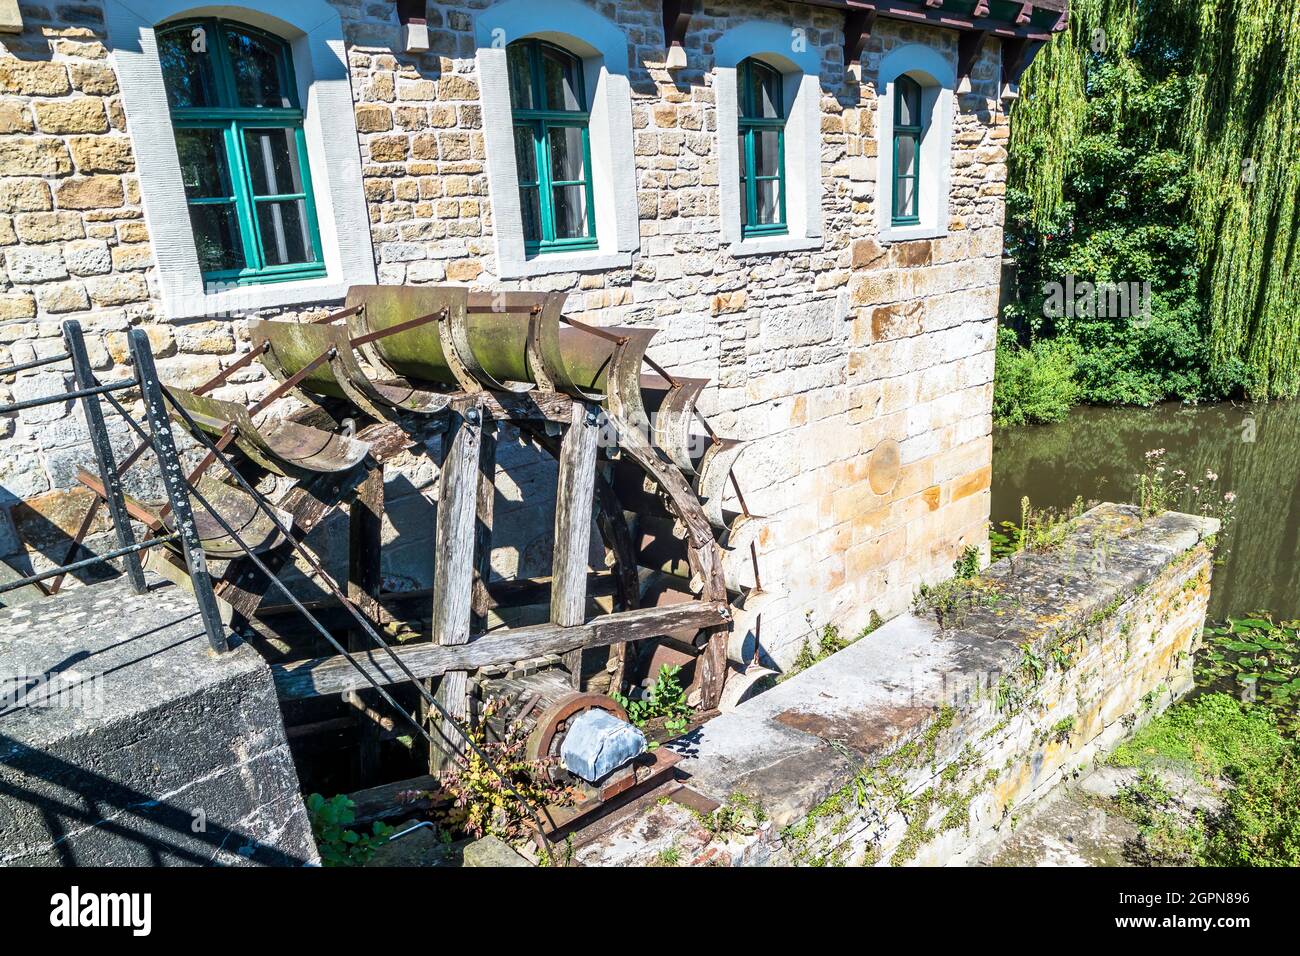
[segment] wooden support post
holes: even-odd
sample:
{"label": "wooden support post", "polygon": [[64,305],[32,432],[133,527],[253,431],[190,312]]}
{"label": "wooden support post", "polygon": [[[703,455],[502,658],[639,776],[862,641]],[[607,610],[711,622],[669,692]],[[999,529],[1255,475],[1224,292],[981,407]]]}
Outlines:
{"label": "wooden support post", "polygon": [[[490,596],[487,587],[491,575],[492,539],[494,512],[497,438],[497,423],[484,412],[479,455],[479,472],[476,496],[476,503],[474,579],[474,593],[476,597],[472,611],[472,631],[477,634],[487,631]],[[480,595],[484,597],[482,601],[476,599]]]}
{"label": "wooden support post", "polygon": [[[382,465],[375,465],[361,482],[351,504],[349,514],[349,566],[347,590],[348,597],[369,620],[378,626],[381,612],[380,598],[382,579],[380,558],[384,501],[384,470]],[[359,690],[345,694],[345,700],[355,708],[361,729],[357,753],[358,787],[372,786],[377,778],[381,729],[371,717],[375,712]],[[371,640],[360,628],[354,627],[349,634],[349,650],[365,650],[371,647]]]}
{"label": "wooden support post", "polygon": [[[477,400],[457,402],[451,413],[439,483],[432,610],[432,640],[438,645],[461,645],[469,642],[473,594],[476,502],[479,482],[482,433],[482,413]],[[468,672],[453,671],[443,675],[436,692],[436,698],[458,721],[467,721],[470,715]],[[444,722],[438,742],[443,749],[431,754],[431,772],[438,773],[451,764],[454,750],[462,749],[464,743],[453,729]]]}
{"label": "wooden support post", "polygon": [[[580,401],[574,401],[571,421],[561,442],[556,500],[550,619],[553,624],[568,628],[585,622],[586,590],[599,430],[597,410]],[[581,689],[582,649],[578,648],[564,655],[563,660],[575,689]]]}
{"label": "wooden support post", "polygon": [[876,23],[877,15],[875,9],[851,9],[845,12],[844,41],[844,61],[846,68],[859,61]]}

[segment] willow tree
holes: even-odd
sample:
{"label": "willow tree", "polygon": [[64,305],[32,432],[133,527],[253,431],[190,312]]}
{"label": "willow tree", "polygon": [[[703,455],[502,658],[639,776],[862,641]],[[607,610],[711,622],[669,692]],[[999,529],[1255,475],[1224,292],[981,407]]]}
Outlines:
{"label": "willow tree", "polygon": [[1073,0],[1070,28],[1042,51],[1025,77],[1012,131],[1012,184],[1030,196],[1035,222],[1046,231],[1060,222],[1068,180],[1085,126],[1089,93],[1088,72],[1104,57],[1119,59],[1179,58],[1186,64],[1189,89],[1177,134],[1190,163],[1192,186],[1187,215],[1196,235],[1197,257],[1211,353],[1216,366],[1244,365],[1249,392],[1255,397],[1300,395],[1300,253],[1297,249],[1300,195],[1300,6],[1280,0]]}

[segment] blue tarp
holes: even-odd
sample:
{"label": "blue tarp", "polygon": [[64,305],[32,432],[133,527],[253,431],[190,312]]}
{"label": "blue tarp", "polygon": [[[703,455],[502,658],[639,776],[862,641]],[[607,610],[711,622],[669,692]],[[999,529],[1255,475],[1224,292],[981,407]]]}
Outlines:
{"label": "blue tarp", "polygon": [[582,713],[572,720],[561,746],[561,762],[566,769],[592,784],[646,751],[647,745],[644,734],[637,728],[604,710],[593,708]]}

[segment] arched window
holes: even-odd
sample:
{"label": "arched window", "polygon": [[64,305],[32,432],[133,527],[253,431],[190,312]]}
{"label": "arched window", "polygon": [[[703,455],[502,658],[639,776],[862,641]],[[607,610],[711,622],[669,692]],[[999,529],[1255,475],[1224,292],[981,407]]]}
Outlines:
{"label": "arched window", "polygon": [[922,89],[920,84],[910,76],[902,75],[894,81],[894,96],[892,212],[892,225],[911,225],[919,222],[920,165],[921,141],[924,133],[922,115]]}
{"label": "arched window", "polygon": [[196,248],[204,281],[251,283],[303,278],[325,274],[309,174],[303,122],[287,44],[279,38],[242,24],[216,18],[169,23],[157,30],[157,44]]}
{"label": "arched window", "polygon": [[783,234],[787,232],[785,184],[785,128],[784,79],[782,73],[751,57],[741,62],[737,68],[738,97],[739,101],[738,134],[741,198],[741,237]]}
{"label": "arched window", "polygon": [[537,40],[522,40],[506,47],[520,202],[526,252],[533,253],[594,248],[597,244],[593,208],[589,126],[590,116],[581,59],[555,45]]}

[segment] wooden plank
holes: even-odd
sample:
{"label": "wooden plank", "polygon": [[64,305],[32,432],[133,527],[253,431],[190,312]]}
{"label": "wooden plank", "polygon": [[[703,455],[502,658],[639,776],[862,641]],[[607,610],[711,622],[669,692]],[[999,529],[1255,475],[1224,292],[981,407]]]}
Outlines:
{"label": "wooden plank", "polygon": [[[572,405],[572,416],[561,442],[555,514],[550,622],[563,627],[580,625],[585,617],[586,587],[599,430],[594,410],[579,401]],[[574,689],[581,689],[582,649],[578,648],[565,655],[563,661]]]}
{"label": "wooden plank", "polygon": [[[706,629],[724,624],[731,618],[726,601],[693,601],[667,607],[652,607],[604,615],[580,625],[569,627],[547,624],[494,631],[461,645],[412,644],[392,649],[419,679],[566,652],[577,647],[595,647],[665,635],[686,628]],[[279,695],[286,700],[341,693],[370,684],[345,657],[334,656],[271,666]],[[399,683],[408,679],[384,651],[371,651],[353,656],[379,684]]]}
{"label": "wooden plank", "polygon": [[[347,596],[368,620],[378,626],[381,618],[380,594],[382,586],[381,560],[382,526],[384,510],[384,468],[377,464],[361,481],[349,509],[349,561]],[[364,784],[375,780],[379,765],[379,746],[381,729],[372,718],[375,712],[360,690],[345,694],[345,700],[356,710],[361,729],[357,750],[357,779]],[[371,639],[358,625],[349,630],[348,650],[366,650],[372,647]]]}
{"label": "wooden plank", "polygon": [[476,494],[474,581],[473,585],[471,630],[475,632],[485,631],[487,627],[487,615],[490,608],[488,586],[491,575],[492,533],[494,513],[497,438],[495,421],[485,417],[480,445],[478,482]]}
{"label": "wooden plank", "polygon": [[571,419],[571,405],[576,401],[567,395],[559,392],[532,391],[518,394],[499,392],[484,393],[480,400],[485,411],[495,418],[516,422],[552,422],[567,424]]}
{"label": "wooden plank", "polygon": [[[439,482],[437,522],[435,537],[435,564],[431,622],[433,642],[444,647],[463,645],[470,639],[474,572],[476,507],[478,493],[482,413],[476,404],[459,405],[452,414],[446,441],[446,451]],[[436,698],[456,720],[467,721],[470,713],[468,675],[464,669],[445,673],[436,691]],[[431,755],[431,771],[439,772],[450,764],[453,751],[464,747],[464,742],[450,727],[440,728],[439,749]]]}

